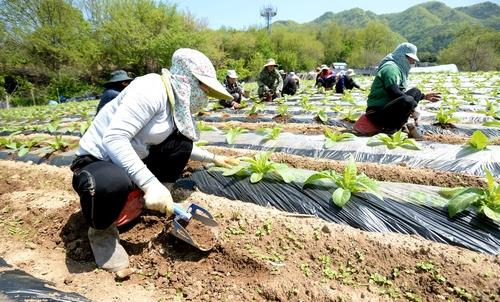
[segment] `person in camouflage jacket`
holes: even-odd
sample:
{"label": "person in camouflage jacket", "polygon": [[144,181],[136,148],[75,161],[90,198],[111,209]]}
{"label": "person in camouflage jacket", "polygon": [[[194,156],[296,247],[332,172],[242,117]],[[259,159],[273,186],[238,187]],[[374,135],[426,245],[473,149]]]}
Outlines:
{"label": "person in camouflage jacket", "polygon": [[276,98],[281,97],[281,93],[283,88],[283,80],[281,76],[275,67],[277,66],[274,59],[269,59],[263,68],[259,75],[257,83],[258,83],[258,94],[260,98],[266,101],[270,101]]}

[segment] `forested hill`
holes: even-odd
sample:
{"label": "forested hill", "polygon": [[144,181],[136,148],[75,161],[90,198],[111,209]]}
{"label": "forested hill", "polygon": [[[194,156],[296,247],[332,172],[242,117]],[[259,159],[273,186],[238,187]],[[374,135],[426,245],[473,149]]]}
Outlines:
{"label": "forested hill", "polygon": [[363,27],[372,21],[381,22],[387,24],[392,31],[399,34],[419,47],[419,51],[432,53],[436,53],[445,48],[451,43],[457,34],[467,27],[478,25],[495,29],[500,31],[500,6],[491,2],[485,2],[466,7],[452,8],[440,2],[432,1],[411,7],[404,11],[399,13],[385,14],[378,15],[370,11],[356,8],[336,13],[328,12],[310,22],[299,25],[295,22],[291,23],[286,21],[278,21],[273,24],[284,26],[291,25],[292,29],[300,26],[307,27],[323,27],[333,22],[349,27]]}

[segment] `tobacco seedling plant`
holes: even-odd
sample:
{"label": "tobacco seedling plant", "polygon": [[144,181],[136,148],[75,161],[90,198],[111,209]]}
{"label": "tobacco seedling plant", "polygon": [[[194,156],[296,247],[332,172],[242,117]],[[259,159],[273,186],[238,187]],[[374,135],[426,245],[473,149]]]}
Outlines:
{"label": "tobacco seedling plant", "polygon": [[444,189],[439,192],[442,196],[450,199],[448,203],[448,211],[449,217],[453,217],[470,207],[475,207],[478,211],[494,221],[500,222],[500,185],[495,180],[490,171],[486,169],[487,189],[471,188],[472,187],[464,188],[460,187],[449,189]]}
{"label": "tobacco seedling plant", "polygon": [[415,150],[419,150],[421,149],[414,139],[408,138],[408,135],[400,130],[389,136],[384,133],[377,134],[369,139],[367,143],[368,146],[374,146],[385,145],[389,149],[394,149],[398,147]]}
{"label": "tobacco seedling plant", "polygon": [[355,122],[357,120],[361,113],[355,110],[351,109],[344,111],[341,113],[341,119],[351,122]]}
{"label": "tobacco seedling plant", "polygon": [[268,128],[260,128],[256,131],[259,133],[261,133],[265,135],[264,139],[262,140],[266,141],[271,140],[275,140],[278,138],[282,131],[282,127],[278,126],[276,126],[270,129]]}
{"label": "tobacco seedling plant", "polygon": [[476,150],[479,151],[486,149],[489,143],[489,139],[488,138],[484,133],[479,130],[476,130],[471,136],[467,142],[467,145]]}
{"label": "tobacco seedling plant", "polygon": [[334,171],[330,170],[319,172],[312,175],[304,182],[304,186],[315,183],[316,181],[324,179],[331,181],[339,187],[332,193],[332,199],[335,204],[341,208],[348,202],[351,197],[352,193],[364,192],[368,192],[373,194],[380,199],[383,199],[378,187],[378,184],[363,173],[358,174],[356,164],[353,156],[351,154],[342,175]]}
{"label": "tobacco seedling plant", "polygon": [[282,117],[287,117],[288,115],[287,110],[288,112],[288,105],[287,105],[283,103],[281,104],[277,107],[277,109],[278,115]]}
{"label": "tobacco seedling plant", "polygon": [[256,115],[258,112],[263,110],[265,106],[263,103],[256,103],[258,102],[254,103],[250,109],[247,113],[247,115]]}
{"label": "tobacco seedling plant", "polygon": [[215,126],[211,125],[208,124],[203,121],[198,121],[197,123],[197,127],[199,131],[218,131],[218,130]]}
{"label": "tobacco seedling plant", "polygon": [[263,152],[255,155],[254,158],[244,157],[240,158],[240,165],[230,168],[222,169],[224,170],[223,175],[226,176],[230,176],[234,175],[241,176],[246,176],[250,175],[250,183],[257,183],[267,174],[273,173],[278,175],[282,178],[285,183],[289,183],[293,180],[293,176],[290,172],[289,167],[285,164],[275,163],[269,159],[271,152]]}
{"label": "tobacco seedling plant", "polygon": [[315,117],[316,119],[317,120],[324,124],[326,124],[328,121],[328,116],[326,112],[325,113],[325,109],[322,109],[318,111]]}
{"label": "tobacco seedling plant", "polygon": [[449,124],[453,122],[457,122],[460,120],[452,115],[456,111],[449,109],[450,110],[446,110],[442,107],[441,106],[439,110],[436,114],[436,119],[438,123],[438,124],[442,125]]}
{"label": "tobacco seedling plant", "polygon": [[351,140],[356,137],[354,134],[350,133],[333,132],[332,130],[327,128],[324,132],[325,139],[324,146],[327,149],[332,147],[337,143],[341,141],[347,140]]}
{"label": "tobacco seedling plant", "polygon": [[235,143],[236,138],[241,134],[247,132],[248,132],[248,130],[238,126],[230,128],[227,130],[226,131],[226,139],[227,143],[231,145]]}

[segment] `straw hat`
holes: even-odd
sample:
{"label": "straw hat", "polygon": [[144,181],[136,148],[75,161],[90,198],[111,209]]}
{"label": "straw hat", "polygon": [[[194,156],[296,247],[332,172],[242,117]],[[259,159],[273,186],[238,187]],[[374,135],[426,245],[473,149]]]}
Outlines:
{"label": "straw hat", "polygon": [[329,70],[330,69],[326,64],[322,64],[324,65],[321,65],[321,70]]}
{"label": "straw hat", "polygon": [[356,74],[353,69],[349,69],[346,71],[346,75],[350,77],[351,76],[357,75]]}
{"label": "straw hat", "polygon": [[264,66],[264,67],[271,66],[277,66],[277,65],[274,59],[268,59],[265,65]]}

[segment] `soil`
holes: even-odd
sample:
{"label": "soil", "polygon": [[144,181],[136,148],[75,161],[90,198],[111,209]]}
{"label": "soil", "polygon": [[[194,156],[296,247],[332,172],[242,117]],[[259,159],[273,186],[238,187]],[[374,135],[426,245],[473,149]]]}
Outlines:
{"label": "soil", "polygon": [[440,127],[444,129],[452,129],[457,127],[454,124],[450,123],[436,123],[432,124],[432,125]]}
{"label": "soil", "polygon": [[[131,267],[138,271],[127,280],[116,282],[111,274],[95,267],[86,235],[87,227],[79,210],[78,197],[71,188],[71,172],[66,168],[5,161],[0,161],[0,241],[9,243],[0,245],[0,257],[13,267],[1,267],[0,270],[20,269],[38,278],[51,282],[51,286],[64,291],[76,292],[96,301],[389,301],[436,301],[457,300],[496,301],[500,294],[500,258],[401,234],[364,232],[345,226],[328,223],[316,218],[296,217],[292,214],[183,189],[172,189],[174,200],[186,203],[197,203],[212,213],[219,224],[220,236],[214,249],[209,252],[202,252],[165,232],[165,218],[147,211],[130,226],[121,229],[121,243],[129,254]],[[35,191],[44,196],[51,193],[54,200],[61,199],[65,201],[47,207],[34,196],[20,193]]]}
{"label": "soil", "polygon": [[212,231],[211,227],[207,226],[201,222],[192,218],[188,223],[184,224],[184,228],[189,234],[191,238],[195,243],[198,246],[203,250],[209,250],[213,248],[217,243],[217,239],[216,234]]}
{"label": "soil", "polygon": [[[456,173],[426,169],[409,167],[402,165],[385,165],[359,162],[357,163],[358,171],[364,173],[368,176],[379,181],[404,182],[425,185],[445,187],[467,186],[476,187],[484,187],[485,181],[481,178],[473,175],[469,175],[462,173]],[[327,170],[334,170],[338,172],[343,172],[345,165],[345,161],[313,158],[296,155],[292,155],[280,152],[274,152],[271,157],[272,160],[279,163],[285,163],[290,166],[296,168],[318,171]],[[215,153],[230,156],[252,156],[259,152],[249,150],[235,149],[220,147],[208,147],[209,150]]]}
{"label": "soil", "polygon": [[272,120],[277,123],[287,123],[290,117],[287,115],[277,115],[273,117]]}

